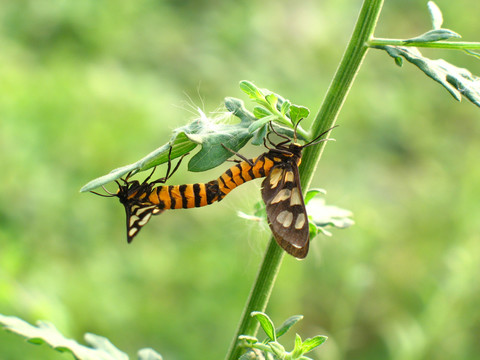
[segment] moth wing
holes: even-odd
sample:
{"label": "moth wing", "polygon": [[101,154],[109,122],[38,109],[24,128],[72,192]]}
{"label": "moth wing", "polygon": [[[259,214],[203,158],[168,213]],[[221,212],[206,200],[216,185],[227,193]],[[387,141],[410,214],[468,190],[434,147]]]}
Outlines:
{"label": "moth wing", "polygon": [[142,227],[147,224],[150,219],[152,215],[157,215],[164,211],[159,209],[157,205],[149,203],[140,203],[136,201],[135,202],[129,203],[124,204],[126,213],[127,239],[128,243],[132,242],[134,237],[138,234]]}
{"label": "moth wing", "polygon": [[269,174],[263,182],[261,193],[266,206],[267,217],[269,225],[278,244],[286,251],[290,254],[299,259],[303,258],[307,255],[309,247],[309,230],[308,219],[302,193],[297,164],[287,163],[283,163],[273,167]]}

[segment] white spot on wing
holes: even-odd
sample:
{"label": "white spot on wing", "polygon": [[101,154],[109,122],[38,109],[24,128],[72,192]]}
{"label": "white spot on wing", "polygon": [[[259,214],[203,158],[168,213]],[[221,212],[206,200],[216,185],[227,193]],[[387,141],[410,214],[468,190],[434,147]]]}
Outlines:
{"label": "white spot on wing", "polygon": [[297,205],[302,205],[302,196],[298,188],[293,188],[290,200],[290,206]]}
{"label": "white spot on wing", "polygon": [[291,171],[287,171],[285,177],[285,182],[293,182],[294,180],[294,173]]}
{"label": "white spot on wing", "polygon": [[129,220],[130,222],[130,227],[132,227],[135,223],[136,222],[139,220],[139,217],[135,215],[132,215]]}
{"label": "white spot on wing", "polygon": [[286,210],[284,210],[277,215],[276,219],[282,226],[286,228],[290,226],[292,223],[293,219],[293,215],[290,211]]}
{"label": "white spot on wing", "polygon": [[271,204],[273,204],[289,199],[291,195],[291,190],[289,189],[281,189],[283,190],[279,191],[271,202]]}
{"label": "white spot on wing", "polygon": [[143,226],[148,222],[152,215],[152,213],[147,213],[149,214],[146,214],[144,218],[138,223],[138,226]]}
{"label": "white spot on wing", "polygon": [[270,184],[272,188],[275,188],[278,184],[279,180],[280,181],[282,173],[283,173],[282,169],[278,168],[276,168],[270,173],[269,178]]}
{"label": "white spot on wing", "polygon": [[301,229],[304,225],[306,220],[305,215],[304,213],[300,213],[297,217],[296,221],[295,222],[295,228],[297,229]]}
{"label": "white spot on wing", "polygon": [[133,227],[135,228],[131,228],[129,231],[129,236],[132,237],[138,232],[139,228]]}

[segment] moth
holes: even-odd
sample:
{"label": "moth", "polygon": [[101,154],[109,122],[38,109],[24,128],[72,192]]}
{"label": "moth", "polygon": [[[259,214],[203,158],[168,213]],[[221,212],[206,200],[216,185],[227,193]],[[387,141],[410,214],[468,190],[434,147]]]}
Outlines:
{"label": "moth", "polygon": [[[266,211],[269,226],[278,244],[289,254],[300,259],[305,258],[309,249],[309,223],[302,190],[298,168],[301,162],[302,150],[307,147],[329,139],[317,140],[333,129],[330,128],[311,141],[303,145],[289,139],[277,133],[277,135],[288,139],[283,142],[276,144],[266,154],[274,160],[274,164],[268,175],[262,183],[261,192],[263,200],[266,205]],[[271,131],[276,133],[272,126]]]}

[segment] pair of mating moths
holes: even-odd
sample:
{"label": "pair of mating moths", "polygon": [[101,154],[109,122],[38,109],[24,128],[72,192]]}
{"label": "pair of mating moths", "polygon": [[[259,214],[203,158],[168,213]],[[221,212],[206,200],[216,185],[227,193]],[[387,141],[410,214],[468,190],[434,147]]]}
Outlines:
{"label": "pair of mating moths", "polygon": [[151,216],[161,214],[164,210],[199,207],[205,206],[221,200],[234,188],[248,181],[258,178],[266,177],[262,184],[261,193],[266,206],[267,217],[269,225],[278,244],[288,253],[297,258],[303,258],[307,255],[309,247],[309,224],[301,188],[298,167],[300,165],[303,148],[327,140],[323,139],[318,141],[326,132],[305,145],[301,145],[288,139],[278,144],[270,143],[275,147],[271,148],[267,147],[268,151],[253,159],[247,159],[237,154],[243,160],[228,169],[216,179],[205,183],[201,183],[178,185],[156,185],[165,183],[179,167],[181,159],[171,173],[171,163],[169,159],[166,177],[149,182],[153,173],[141,183],[137,181],[128,181],[129,175],[124,179],[120,180],[124,183],[117,182],[119,188],[116,194],[106,195],[118,197],[125,208],[127,221],[127,239],[130,243],[145,224],[150,220]]}

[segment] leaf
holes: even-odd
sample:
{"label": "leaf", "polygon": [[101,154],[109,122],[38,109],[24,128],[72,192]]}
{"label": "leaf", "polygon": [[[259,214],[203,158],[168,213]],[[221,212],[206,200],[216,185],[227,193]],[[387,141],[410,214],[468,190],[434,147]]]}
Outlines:
{"label": "leaf", "polygon": [[254,116],[259,119],[270,118],[274,119],[274,118],[271,112],[263,107],[257,106],[255,106],[253,112]]}
{"label": "leaf", "polygon": [[286,100],[282,102],[280,109],[281,114],[284,115],[288,114],[290,110],[291,104],[291,102],[287,100]]}
{"label": "leaf", "polygon": [[141,360],[161,360],[163,359],[162,356],[152,349],[150,348],[145,348],[138,351],[138,359]]}
{"label": "leaf", "polygon": [[306,339],[303,343],[302,346],[302,353],[304,354],[309,352],[321,345],[328,339],[328,337],[320,335],[314,336],[316,337]]}
{"label": "leaf", "polygon": [[276,108],[276,107],[278,103],[278,97],[273,93],[269,93],[269,94],[265,96],[265,100],[269,103],[272,108]]}
{"label": "leaf", "polygon": [[115,347],[108,339],[96,335],[90,334],[85,334],[85,341],[93,347],[84,346],[73,340],[66,338],[56,329],[54,325],[47,322],[39,321],[35,327],[17,317],[11,316],[5,316],[0,314],[0,323],[4,326],[6,330],[17,334],[25,338],[30,342],[36,344],[47,344],[57,351],[66,352],[70,352],[77,360],[128,360],[128,356]]}
{"label": "leaf", "polygon": [[240,82],[240,89],[252,99],[263,99],[264,95],[261,90],[252,83],[248,81],[244,80]]}
{"label": "leaf", "polygon": [[295,124],[300,120],[308,117],[310,113],[309,109],[305,107],[293,104],[290,107],[290,113],[289,115],[293,125],[294,124]]}
{"label": "leaf", "polygon": [[253,311],[251,314],[252,317],[256,317],[265,333],[269,337],[271,341],[276,341],[276,335],[274,326],[272,321],[268,316],[268,315],[262,312]]}
{"label": "leaf", "polygon": [[290,317],[280,326],[280,327],[276,329],[276,332],[277,338],[283,335],[294,325],[299,321],[303,319],[303,315],[295,315]]}
{"label": "leaf", "polygon": [[307,212],[315,225],[319,228],[330,226],[343,229],[351,226],[355,223],[351,218],[353,215],[351,211],[340,208],[339,207],[326,205],[324,199],[316,198],[311,200],[307,206]]}
{"label": "leaf", "polygon": [[271,349],[272,353],[277,357],[281,359],[283,359],[285,356],[285,348],[279,343],[275,341],[271,341],[273,342],[269,342],[268,345]]}
{"label": "leaf", "polygon": [[423,56],[417,48],[398,47],[388,46],[381,46],[376,47],[385,50],[391,56],[395,58],[402,56],[408,61],[416,66],[428,76],[439,83],[446,88],[449,92],[456,100],[461,101],[462,95],[476,105],[480,107],[480,78],[471,74],[467,69],[457,67],[449,63],[442,59],[432,60]]}
{"label": "leaf", "polygon": [[308,190],[304,198],[305,205],[306,203],[307,205],[310,201],[312,199],[316,196],[320,194],[324,195],[326,194],[326,190],[318,188],[313,188]]}
{"label": "leaf", "polygon": [[405,43],[420,43],[433,42],[455,38],[461,38],[461,35],[451,30],[447,29],[434,29],[436,30],[431,30],[417,37],[404,40]]}
{"label": "leaf", "polygon": [[243,101],[233,98],[225,98],[226,109],[241,120],[237,124],[225,124],[216,122],[210,119],[199,109],[199,118],[188,124],[174,130],[169,141],[146,156],[134,163],[113,170],[107,174],[91,181],[81,188],[79,192],[87,192],[117,179],[131,172],[135,173],[146,170],[167,162],[170,148],[172,146],[171,160],[186,154],[194,149],[197,145],[201,145],[201,150],[191,158],[188,164],[188,170],[197,172],[209,170],[221,164],[234,154],[222,147],[221,143],[235,151],[240,150],[253,136],[248,130],[249,126],[257,120],[245,107]]}
{"label": "leaf", "polygon": [[131,172],[136,173],[167,162],[168,160],[168,153],[171,145],[173,147],[171,157],[172,160],[185,154],[194,149],[197,145],[188,138],[185,133],[177,132],[171,138],[170,142],[153,151],[143,158],[136,162],[113,170],[109,173],[93,180],[89,182],[80,189],[80,192],[86,192],[118,179]]}
{"label": "leaf", "polygon": [[[263,141],[267,133],[268,125],[266,124],[264,124],[261,128],[254,132],[254,135],[251,141],[252,145],[258,146],[263,144]],[[250,127],[249,130],[250,132]]]}
{"label": "leaf", "polygon": [[427,6],[430,14],[432,26],[433,29],[440,29],[443,23],[443,16],[441,11],[437,5],[432,1],[428,1]]}

